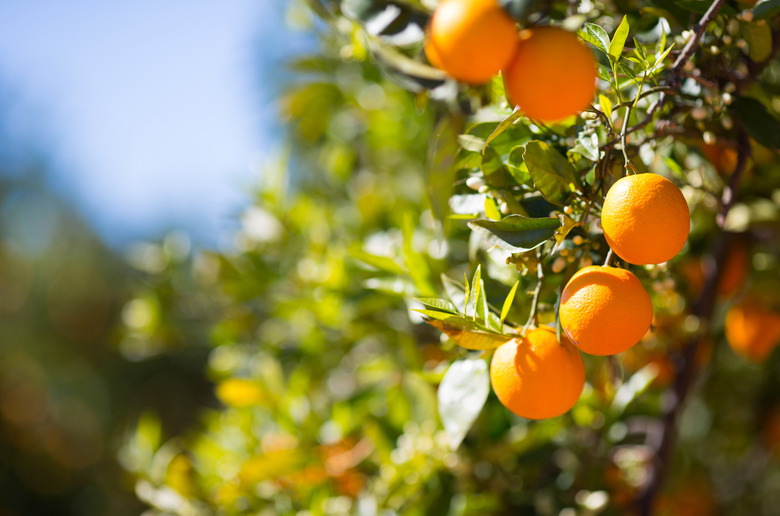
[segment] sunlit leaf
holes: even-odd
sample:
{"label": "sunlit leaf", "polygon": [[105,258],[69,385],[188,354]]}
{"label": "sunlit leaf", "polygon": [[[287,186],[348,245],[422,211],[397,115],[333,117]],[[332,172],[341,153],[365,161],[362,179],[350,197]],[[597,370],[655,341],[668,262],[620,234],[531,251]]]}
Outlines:
{"label": "sunlit leaf", "polygon": [[454,314],[460,314],[459,310],[454,304],[449,301],[443,299],[433,298],[418,298],[417,300],[424,305],[439,309],[440,310]]}
{"label": "sunlit leaf", "polygon": [[484,207],[485,209],[485,213],[487,217],[494,220],[498,220],[501,218],[501,214],[496,204],[495,200],[491,197],[485,197],[485,203]]}
{"label": "sunlit leaf", "polygon": [[489,395],[490,385],[489,373],[487,363],[481,358],[466,358],[454,362],[447,370],[437,391],[438,403],[438,411],[446,432],[450,446],[454,450],[458,448],[481,411]]}
{"label": "sunlit leaf", "polygon": [[582,29],[579,30],[577,34],[584,40],[594,45],[597,48],[609,56],[610,39],[606,31],[598,25],[591,23],[585,23]]}
{"label": "sunlit leaf", "polygon": [[480,300],[480,295],[482,294],[481,269],[481,265],[478,265],[473,276],[470,284],[471,288],[467,303],[466,315],[476,316]]}
{"label": "sunlit leaf", "polygon": [[444,333],[454,342],[458,345],[466,349],[479,350],[493,349],[499,346],[511,338],[499,333],[490,332],[480,329],[477,324],[468,319],[453,316],[446,319],[435,319],[425,321],[430,325],[435,327]]}
{"label": "sunlit leaf", "polygon": [[503,326],[503,324],[510,310],[515,298],[516,292],[520,282],[518,279],[515,283],[507,296],[504,301],[501,312],[500,318],[500,322]]}
{"label": "sunlit leaf", "polygon": [[486,219],[477,219],[469,222],[469,227],[490,243],[511,252],[523,252],[531,250],[541,245],[552,237],[561,224],[556,218],[530,218],[514,214],[497,221]]}
{"label": "sunlit leaf", "polygon": [[576,227],[582,226],[584,224],[582,222],[578,222],[564,214],[558,216],[562,223],[560,228],[556,230],[555,237],[557,245],[561,245],[568,235],[570,231]]}
{"label": "sunlit leaf", "polygon": [[598,97],[600,106],[602,112],[604,112],[608,119],[612,120],[613,108],[612,103],[609,98],[605,96],[600,94]]}
{"label": "sunlit leaf", "polygon": [[629,33],[629,26],[626,15],[623,18],[616,31],[608,47],[608,54],[615,60],[619,60]]}

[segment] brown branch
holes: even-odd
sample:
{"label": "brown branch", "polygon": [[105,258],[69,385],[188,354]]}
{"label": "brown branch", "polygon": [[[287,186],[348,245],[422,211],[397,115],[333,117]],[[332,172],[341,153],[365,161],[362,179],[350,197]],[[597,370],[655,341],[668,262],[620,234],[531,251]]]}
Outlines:
{"label": "brown branch", "polygon": [[[717,287],[723,268],[730,242],[734,235],[721,231],[713,250],[715,265],[708,275],[703,288],[693,307],[692,313],[700,322],[700,330],[687,341],[682,353],[675,362],[676,373],[672,393],[671,401],[663,416],[663,429],[652,464],[649,469],[648,481],[636,501],[641,516],[651,516],[654,500],[661,486],[668,467],[679,416],[696,376],[696,356],[702,337],[707,335],[710,329],[710,323],[717,296]],[[745,169],[751,150],[748,136],[744,128],[740,127],[738,140],[739,144],[736,168],[723,192],[721,202],[721,210],[718,216],[719,227],[723,229],[726,216],[736,200],[736,192],[741,177]]]}

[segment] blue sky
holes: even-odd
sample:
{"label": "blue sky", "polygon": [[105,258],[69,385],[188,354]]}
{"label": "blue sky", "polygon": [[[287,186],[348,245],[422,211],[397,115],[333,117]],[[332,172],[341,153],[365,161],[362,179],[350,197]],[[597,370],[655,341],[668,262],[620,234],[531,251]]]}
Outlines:
{"label": "blue sky", "polygon": [[271,91],[281,73],[280,57],[303,47],[303,38],[284,28],[283,2],[274,0],[136,0],[129,2],[86,0],[3,0],[0,4],[0,86],[14,101],[5,107],[9,115],[4,124],[18,137],[49,152],[55,166],[51,181],[55,188],[75,201],[91,224],[112,244],[121,246],[136,238],[154,238],[169,227],[181,227],[192,233],[198,241],[213,245],[232,227],[235,215],[246,202],[245,194],[256,179],[250,171],[250,163],[261,161],[271,150],[278,131]]}

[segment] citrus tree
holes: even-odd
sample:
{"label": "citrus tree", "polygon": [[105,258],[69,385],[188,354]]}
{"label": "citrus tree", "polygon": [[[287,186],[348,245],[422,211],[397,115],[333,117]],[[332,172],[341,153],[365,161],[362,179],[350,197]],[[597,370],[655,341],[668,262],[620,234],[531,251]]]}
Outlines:
{"label": "citrus tree", "polygon": [[776,452],[780,436],[777,364],[771,353],[780,336],[778,257],[780,212],[778,62],[780,1],[766,0],[755,5],[700,1],[623,2],[504,0],[311,0],[290,5],[291,17],[319,36],[319,52],[290,63],[298,78],[281,99],[289,146],[267,165],[253,205],[244,213],[233,253],[198,253],[190,263],[190,280],[215,319],[208,373],[221,406],[204,410],[202,423],[183,436],[166,435],[154,413],[144,415],[121,449],[122,464],[137,476],[136,492],[154,514],[774,514],[778,496]]}

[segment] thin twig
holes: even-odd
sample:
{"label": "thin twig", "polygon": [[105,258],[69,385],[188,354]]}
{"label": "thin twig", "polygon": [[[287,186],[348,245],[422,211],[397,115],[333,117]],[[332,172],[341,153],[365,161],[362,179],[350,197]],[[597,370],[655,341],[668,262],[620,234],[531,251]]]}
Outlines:
{"label": "thin twig", "polygon": [[[710,6],[698,23],[693,29],[693,34],[684,47],[673,64],[671,69],[665,80],[666,91],[662,91],[658,99],[649,107],[645,118],[634,126],[625,130],[626,135],[633,133],[645,127],[652,119],[654,114],[663,107],[669,95],[677,92],[680,87],[680,81],[679,79],[684,67],[693,56],[707,26],[715,17],[726,0],[715,0]],[[612,145],[617,142],[613,140],[601,148]]]}
{"label": "thin twig", "polygon": [[606,266],[610,266],[614,256],[614,251],[610,248],[606,256],[603,266],[608,267]]}
{"label": "thin twig", "polygon": [[535,319],[538,305],[539,296],[543,282],[544,275],[540,251],[536,254],[539,258],[537,269],[538,282],[534,291],[530,313],[527,321],[522,330],[521,334],[524,335]]}

